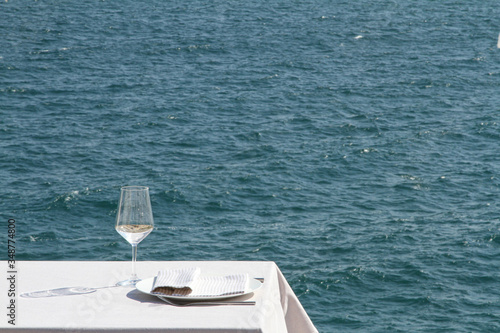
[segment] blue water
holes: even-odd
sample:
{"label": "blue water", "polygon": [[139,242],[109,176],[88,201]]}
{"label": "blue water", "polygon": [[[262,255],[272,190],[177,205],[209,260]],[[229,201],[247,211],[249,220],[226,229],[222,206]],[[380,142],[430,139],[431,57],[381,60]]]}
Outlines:
{"label": "blue water", "polygon": [[[7,1],[0,4],[0,215],[17,220],[17,260],[130,260],[130,246],[113,229],[121,185],[150,185],[156,230],[139,245],[139,260],[271,260],[277,263],[320,332],[500,332],[500,93],[500,49],[496,48],[500,29],[500,6],[494,0],[392,1],[128,1]],[[6,248],[6,227],[0,246]]]}

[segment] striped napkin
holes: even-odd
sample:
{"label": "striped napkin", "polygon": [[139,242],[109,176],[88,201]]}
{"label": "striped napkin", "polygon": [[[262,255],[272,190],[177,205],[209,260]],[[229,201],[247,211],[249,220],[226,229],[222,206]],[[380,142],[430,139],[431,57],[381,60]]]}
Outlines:
{"label": "striped napkin", "polygon": [[151,293],[157,295],[176,296],[199,297],[208,297],[234,295],[245,293],[249,288],[249,279],[248,274],[235,274],[223,276],[200,276],[200,268],[187,268],[185,269],[177,269],[160,271],[155,279],[153,283]]}
{"label": "striped napkin", "polygon": [[193,288],[192,288],[195,281],[199,276],[201,272],[199,268],[186,268],[184,269],[173,269],[160,271],[154,280],[151,292],[154,294],[165,295],[186,296],[192,293]]}

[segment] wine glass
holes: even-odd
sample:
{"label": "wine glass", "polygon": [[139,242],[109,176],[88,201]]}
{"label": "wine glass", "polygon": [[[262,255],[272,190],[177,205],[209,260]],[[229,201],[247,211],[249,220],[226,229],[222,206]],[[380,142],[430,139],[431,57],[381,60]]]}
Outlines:
{"label": "wine glass", "polygon": [[145,186],[125,186],[121,188],[120,203],[119,201],[115,230],[132,245],[132,274],[130,279],[116,283],[121,286],[134,285],[141,280],[136,275],[135,265],[137,254],[137,246],[153,229],[154,225],[149,193],[149,188]]}

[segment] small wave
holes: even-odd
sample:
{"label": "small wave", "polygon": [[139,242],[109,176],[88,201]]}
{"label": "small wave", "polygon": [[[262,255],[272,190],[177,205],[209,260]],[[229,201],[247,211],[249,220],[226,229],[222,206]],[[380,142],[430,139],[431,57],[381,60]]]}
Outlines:
{"label": "small wave", "polygon": [[0,89],[0,92],[15,93],[22,93],[26,92],[26,89],[22,88],[12,87],[8,87],[6,88]]}
{"label": "small wave", "polygon": [[47,208],[47,210],[55,209],[61,207],[68,209],[73,205],[77,203],[82,197],[92,195],[90,194],[102,192],[103,188],[97,188],[93,189],[86,187],[80,190],[73,190],[59,195],[55,197],[55,199],[51,202]]}
{"label": "small wave", "polygon": [[488,236],[484,239],[488,242],[491,242],[495,244],[500,245],[500,238],[498,234],[494,234],[489,236]]}
{"label": "small wave", "polygon": [[360,153],[362,154],[366,154],[376,152],[378,152],[378,150],[374,148],[365,148],[361,150]]}
{"label": "small wave", "polygon": [[40,232],[42,233],[32,234],[34,235],[29,235],[29,241],[32,242],[40,242],[53,241],[57,239],[57,237],[56,233],[52,232]]}

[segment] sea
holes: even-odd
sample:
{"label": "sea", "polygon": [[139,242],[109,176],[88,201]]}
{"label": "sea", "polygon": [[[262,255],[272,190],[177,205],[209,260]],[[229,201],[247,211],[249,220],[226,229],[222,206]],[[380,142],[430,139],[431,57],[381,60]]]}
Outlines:
{"label": "sea", "polygon": [[132,248],[114,229],[121,185],[149,185],[155,229],[138,247],[138,261],[185,260],[275,261],[319,332],[500,332],[500,44],[500,7],[497,0],[313,0],[67,1],[2,0],[0,7],[0,208],[2,223],[0,259],[7,260],[7,220],[16,220],[16,260],[71,260],[130,261]]}

